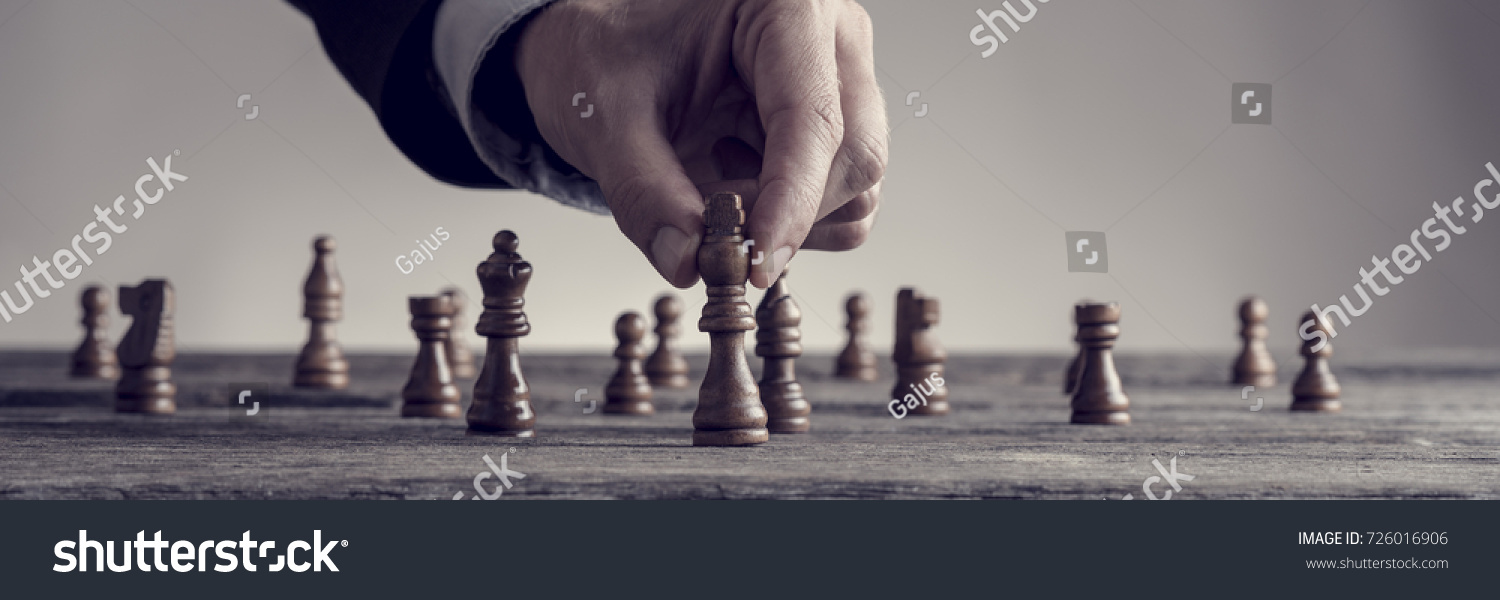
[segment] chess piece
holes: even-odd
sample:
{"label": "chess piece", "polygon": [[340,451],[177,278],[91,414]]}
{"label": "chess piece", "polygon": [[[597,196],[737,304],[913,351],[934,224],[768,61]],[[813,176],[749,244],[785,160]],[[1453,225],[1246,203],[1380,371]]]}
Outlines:
{"label": "chess piece", "polygon": [[1082,365],[1071,400],[1073,423],[1123,425],[1130,424],[1129,400],[1124,391],[1113,361],[1112,349],[1119,334],[1118,322],[1121,312],[1118,303],[1082,303],[1075,306],[1075,320],[1077,324],[1077,339],[1082,347]]}
{"label": "chess piece", "polygon": [[454,311],[451,321],[452,325],[448,336],[444,344],[444,348],[450,367],[455,378],[473,378],[476,374],[476,370],[473,355],[466,340],[466,330],[463,326],[462,319],[467,303],[467,299],[463,292],[457,287],[449,287],[442,290],[442,295],[448,297]]}
{"label": "chess piece", "polygon": [[646,333],[645,319],[638,312],[630,311],[621,315],[616,321],[614,331],[619,343],[613,355],[618,359],[618,369],[606,387],[606,399],[603,410],[607,414],[654,415],[651,385],[643,369],[642,360],[646,357],[642,341]]}
{"label": "chess piece", "polygon": [[445,294],[431,297],[412,297],[407,300],[412,317],[411,326],[419,341],[419,351],[401,395],[404,401],[401,412],[402,417],[456,418],[461,416],[462,393],[453,382],[453,374],[448,362],[446,344],[452,328],[452,317],[456,311],[449,296]]}
{"label": "chess piece", "polygon": [[298,359],[293,386],[306,388],[343,389],[348,386],[349,364],[345,359],[336,336],[335,323],[342,318],[342,296],[344,289],[333,258],[336,242],[331,236],[320,236],[314,241],[315,260],[304,285],[304,316],[310,323],[309,338]]}
{"label": "chess piece", "polygon": [[1318,338],[1304,339],[1300,353],[1306,358],[1304,367],[1292,388],[1293,400],[1289,409],[1294,411],[1335,412],[1341,410],[1341,388],[1329,367],[1328,360],[1333,351],[1331,345],[1327,340],[1332,338],[1329,324],[1313,311],[1307,311],[1299,323],[1313,322],[1315,330],[1323,332],[1321,349],[1314,351]]}
{"label": "chess piece", "polygon": [[772,433],[801,433],[809,430],[810,406],[795,375],[795,361],[802,353],[800,325],[801,317],[800,311],[790,294],[786,281],[788,270],[783,270],[782,274],[767,290],[755,313],[757,344],[754,353],[764,359],[762,377],[758,385],[759,395],[768,417],[767,428]]}
{"label": "chess piece", "polygon": [[665,294],[658,298],[654,306],[654,312],[657,323],[655,330],[658,340],[656,349],[645,364],[645,370],[650,380],[651,385],[666,388],[684,388],[688,386],[688,364],[676,347],[676,339],[680,330],[678,322],[684,310],[683,302],[675,295]]}
{"label": "chess piece", "polygon": [[864,337],[868,327],[869,302],[862,293],[854,293],[848,296],[845,304],[848,339],[845,347],[837,358],[834,376],[838,378],[862,381],[875,381],[878,377],[876,356],[866,345]]}
{"label": "chess piece", "polygon": [[[1064,376],[1063,389],[1063,394],[1070,396],[1073,394],[1076,388],[1077,381],[1082,369],[1084,352],[1083,347],[1079,342],[1075,331],[1075,335],[1074,339],[1077,350]],[[1075,330],[1077,325],[1076,317],[1077,313],[1077,307],[1092,303],[1090,300],[1084,300],[1075,304],[1074,315],[1074,320]]]}
{"label": "chess piece", "polygon": [[704,214],[705,234],[697,255],[700,273],[707,287],[708,303],[704,306],[699,325],[700,331],[709,333],[711,340],[709,365],[699,392],[699,401],[693,416],[695,446],[735,446],[759,444],[768,441],[767,414],[760,401],[758,390],[745,357],[744,332],[754,329],[755,323],[750,306],[744,301],[745,287],[749,272],[749,255],[742,250],[744,214],[739,195],[731,193],[715,193],[708,197]]}
{"label": "chess piece", "polygon": [[134,287],[121,286],[119,290],[119,306],[122,313],[132,317],[132,323],[118,347],[117,354],[123,372],[116,384],[116,411],[128,413],[171,414],[176,410],[175,397],[177,389],[171,378],[171,365],[176,356],[173,319],[175,308],[175,294],[169,282],[161,279],[149,279]]}
{"label": "chess piece", "polygon": [[476,332],[487,338],[487,347],[482,368],[475,386],[473,399],[467,414],[469,431],[515,437],[534,437],[535,414],[530,399],[530,390],[521,369],[518,340],[532,330],[524,312],[524,293],[532,275],[532,267],[517,251],[519,243],[517,236],[509,230],[497,232],[492,241],[494,252],[476,269],[484,293],[483,304],[484,309],[477,322]]}
{"label": "chess piece", "polygon": [[1266,346],[1268,328],[1265,324],[1269,312],[1267,304],[1258,297],[1248,297],[1242,303],[1239,310],[1242,327],[1240,335],[1243,341],[1243,348],[1233,367],[1231,384],[1267,388],[1276,385],[1276,365]]}
{"label": "chess piece", "polygon": [[947,355],[932,329],[939,321],[940,311],[937,299],[922,296],[913,288],[907,287],[898,292],[896,303],[896,339],[892,356],[898,376],[892,392],[892,399],[906,399],[909,413],[919,415],[944,415],[949,413],[948,391],[943,378]]}
{"label": "chess piece", "polygon": [[109,347],[108,337],[109,307],[112,300],[108,290],[98,285],[89,285],[80,297],[83,311],[82,323],[86,331],[85,337],[73,355],[71,376],[75,378],[112,379],[118,377],[120,373],[114,349]]}

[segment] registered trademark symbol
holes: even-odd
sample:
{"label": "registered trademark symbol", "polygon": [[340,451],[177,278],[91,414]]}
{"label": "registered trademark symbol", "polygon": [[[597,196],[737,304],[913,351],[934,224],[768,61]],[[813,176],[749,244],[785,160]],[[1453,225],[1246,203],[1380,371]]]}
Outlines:
{"label": "registered trademark symbol", "polygon": [[174,156],[180,156],[180,149],[174,149],[174,153],[173,151]]}
{"label": "registered trademark symbol", "polygon": [[349,544],[350,543],[346,540],[342,540],[341,545],[343,547],[347,547]]}

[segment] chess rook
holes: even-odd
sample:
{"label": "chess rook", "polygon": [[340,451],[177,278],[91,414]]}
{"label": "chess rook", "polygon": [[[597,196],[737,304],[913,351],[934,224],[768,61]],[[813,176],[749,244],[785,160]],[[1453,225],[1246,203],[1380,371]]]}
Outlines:
{"label": "chess rook", "polygon": [[940,311],[937,299],[922,296],[914,287],[899,290],[896,300],[896,337],[892,357],[897,373],[896,383],[891,393],[893,399],[901,399],[909,395],[923,399],[922,403],[909,410],[911,415],[944,415],[950,412],[947,386],[933,384],[932,380],[941,380],[945,370],[946,353],[932,329],[940,320]]}
{"label": "chess rook", "polygon": [[119,306],[123,314],[132,317],[131,325],[119,344],[117,354],[123,372],[116,384],[116,411],[127,413],[170,414],[176,411],[175,397],[177,389],[171,378],[171,366],[176,356],[173,320],[175,309],[175,294],[169,281],[151,278],[134,287],[121,286],[119,290]]}
{"label": "chess rook", "polygon": [[1243,341],[1242,351],[1233,366],[1231,383],[1235,385],[1245,385],[1268,389],[1276,384],[1276,366],[1265,344],[1268,333],[1268,328],[1265,323],[1269,313],[1268,305],[1258,297],[1249,297],[1242,302],[1239,312],[1242,325],[1240,335]]}
{"label": "chess rook", "polygon": [[460,418],[462,394],[453,381],[453,374],[448,362],[446,345],[452,326],[452,319],[455,309],[448,295],[430,297],[412,297],[407,301],[412,318],[411,326],[419,341],[419,351],[401,395],[404,401],[401,412],[402,417]]}
{"label": "chess rook", "polygon": [[466,341],[466,331],[462,324],[462,319],[467,303],[467,298],[459,288],[451,287],[445,289],[440,293],[449,299],[454,311],[451,320],[449,334],[444,343],[444,350],[454,378],[473,378],[476,374],[476,369],[472,353]]}
{"label": "chess rook", "polygon": [[517,236],[509,230],[497,232],[492,241],[494,252],[476,268],[484,292],[483,311],[476,325],[476,332],[487,338],[487,346],[482,369],[475,384],[473,400],[467,413],[468,431],[514,437],[534,437],[535,415],[530,399],[530,390],[521,369],[518,340],[530,332],[530,326],[524,311],[524,293],[532,275],[532,266],[517,253],[519,242]]}
{"label": "chess rook", "polygon": [[800,311],[792,297],[786,283],[787,271],[785,270],[767,290],[755,313],[757,328],[755,353],[764,360],[763,376],[758,385],[760,399],[768,416],[767,427],[771,433],[800,433],[808,431],[810,406],[795,375],[795,361],[802,353],[800,325],[801,317]]}
{"label": "chess rook", "polygon": [[1122,425],[1130,424],[1129,400],[1124,391],[1113,361],[1112,349],[1120,332],[1118,324],[1121,313],[1118,303],[1083,303],[1075,306],[1075,318],[1077,325],[1077,339],[1082,348],[1082,365],[1071,400],[1072,412],[1071,423]]}
{"label": "chess rook", "polygon": [[684,388],[688,386],[688,364],[676,347],[676,339],[680,331],[679,320],[685,309],[683,303],[675,294],[664,294],[657,299],[654,306],[654,312],[657,324],[655,330],[658,339],[657,347],[645,364],[645,371],[652,385],[665,388]]}
{"label": "chess rook", "polygon": [[1336,412],[1341,410],[1341,388],[1329,367],[1328,358],[1334,353],[1331,344],[1326,341],[1332,337],[1328,322],[1322,319],[1315,312],[1307,311],[1299,322],[1299,336],[1301,323],[1313,320],[1315,329],[1324,333],[1324,346],[1315,352],[1312,348],[1318,342],[1316,337],[1310,340],[1304,339],[1300,352],[1305,359],[1304,367],[1292,388],[1293,399],[1289,410],[1316,412]]}
{"label": "chess rook", "polygon": [[706,231],[697,255],[700,273],[707,287],[708,301],[703,310],[698,329],[711,335],[711,347],[709,365],[699,392],[699,401],[693,416],[695,446],[738,446],[768,442],[767,414],[760,401],[758,390],[745,357],[744,332],[754,329],[755,323],[750,307],[744,298],[749,269],[749,256],[742,251],[744,214],[739,196],[732,193],[717,193],[707,197],[704,218]]}
{"label": "chess rook", "polygon": [[655,412],[651,400],[653,391],[642,365],[645,353],[642,341],[646,334],[645,320],[638,312],[630,311],[623,314],[617,319],[614,329],[618,344],[614,354],[618,361],[617,371],[606,387],[606,401],[602,410],[608,414],[651,415]]}
{"label": "chess rook", "polygon": [[1090,300],[1085,300],[1076,304],[1073,313],[1074,319],[1075,333],[1074,340],[1077,350],[1064,375],[1063,390],[1064,395],[1071,396],[1075,391],[1078,378],[1081,373],[1083,362],[1083,348],[1076,335],[1077,321],[1077,307],[1092,303]]}
{"label": "chess rook", "polygon": [[335,323],[342,318],[342,297],[344,289],[333,258],[336,242],[331,236],[320,236],[313,243],[315,254],[313,265],[304,285],[304,316],[310,323],[309,338],[298,359],[293,386],[305,388],[345,389],[349,382],[349,367],[336,336]]}
{"label": "chess rook", "polygon": [[866,344],[865,334],[868,329],[868,316],[871,309],[868,301],[862,293],[854,293],[849,295],[845,302],[846,322],[845,327],[848,333],[847,344],[837,358],[834,375],[836,378],[862,381],[875,381],[878,376],[876,357]]}
{"label": "chess rook", "polygon": [[89,285],[81,295],[81,303],[83,311],[82,323],[86,331],[84,339],[73,355],[71,376],[75,378],[112,379],[118,377],[120,373],[114,349],[109,346],[108,338],[109,310],[112,298],[108,290],[98,285]]}

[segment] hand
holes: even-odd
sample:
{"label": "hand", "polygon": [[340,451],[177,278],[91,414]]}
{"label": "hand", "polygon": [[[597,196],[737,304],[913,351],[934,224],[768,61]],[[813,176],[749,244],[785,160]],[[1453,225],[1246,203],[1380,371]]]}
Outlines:
{"label": "hand", "polygon": [[[744,197],[747,212],[746,233],[766,259],[751,271],[751,284],[767,288],[799,248],[846,251],[862,244],[874,223],[888,151],[888,123],[874,72],[871,21],[853,0],[561,0],[541,10],[521,34],[514,61],[540,133],[560,156],[598,182],[622,232],[644,252],[664,277],[676,287],[691,287],[698,279],[696,252],[702,237],[703,194],[731,190]],[[571,102],[577,92],[586,92],[597,111],[586,120]]]}

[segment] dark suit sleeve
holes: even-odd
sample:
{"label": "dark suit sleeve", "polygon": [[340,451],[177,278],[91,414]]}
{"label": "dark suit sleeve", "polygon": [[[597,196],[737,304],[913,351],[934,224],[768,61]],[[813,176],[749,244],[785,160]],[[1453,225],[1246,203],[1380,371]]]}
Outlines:
{"label": "dark suit sleeve", "polygon": [[390,139],[409,159],[432,176],[447,183],[470,187],[510,188],[480,160],[456,116],[432,61],[432,39],[435,16],[442,0],[288,0],[313,20],[326,54],[360,96],[369,104]]}

